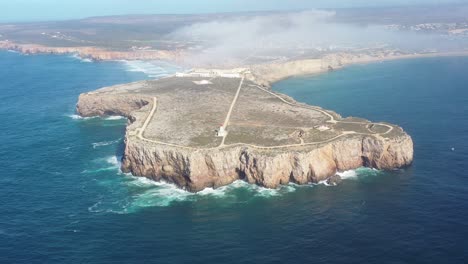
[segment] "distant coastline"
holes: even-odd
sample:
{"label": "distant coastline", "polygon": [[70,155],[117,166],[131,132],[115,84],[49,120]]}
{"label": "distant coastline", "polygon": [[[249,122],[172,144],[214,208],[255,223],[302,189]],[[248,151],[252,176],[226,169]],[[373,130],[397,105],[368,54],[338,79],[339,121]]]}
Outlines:
{"label": "distant coastline", "polygon": [[333,70],[337,70],[350,65],[374,63],[379,62],[397,60],[402,60],[424,58],[447,57],[464,57],[468,56],[468,51],[461,51],[457,52],[420,53],[416,54],[393,55],[387,56],[382,55],[376,56],[368,56],[360,54],[356,54],[340,53],[328,55],[322,58],[316,59],[304,59],[282,62],[276,62],[251,66],[254,81],[268,87],[274,83],[289,78],[300,76],[321,74]]}
{"label": "distant coastline", "polygon": [[157,60],[178,61],[178,60],[182,54],[180,50],[176,50],[172,51],[168,50],[130,50],[126,51],[110,50],[104,48],[91,46],[73,47],[53,47],[34,44],[20,44],[10,41],[0,41],[0,49],[15,51],[24,54],[50,54],[65,55],[74,54],[84,59],[88,59],[96,61],[121,60]]}
{"label": "distant coastline", "polygon": [[[464,51],[424,53],[416,53],[408,54],[387,50],[382,51],[377,51],[370,54],[366,53],[339,52],[325,55],[319,58],[300,58],[291,60],[275,61],[258,64],[244,65],[237,65],[237,67],[243,67],[251,69],[251,74],[245,77],[251,80],[266,87],[270,87],[274,83],[289,78],[297,76],[312,75],[324,73],[332,70],[336,70],[351,65],[372,63],[384,61],[424,58],[445,57],[453,57],[468,56],[468,50]],[[0,50],[4,50],[32,55],[39,54],[72,55],[87,61],[113,61],[118,60],[137,61],[135,60],[146,61],[159,60],[179,64],[184,60],[184,56],[188,56],[187,52],[183,50],[134,50],[122,51],[110,50],[99,47],[53,47],[34,44],[20,44],[10,41],[0,41]],[[222,66],[220,68],[232,68]]]}

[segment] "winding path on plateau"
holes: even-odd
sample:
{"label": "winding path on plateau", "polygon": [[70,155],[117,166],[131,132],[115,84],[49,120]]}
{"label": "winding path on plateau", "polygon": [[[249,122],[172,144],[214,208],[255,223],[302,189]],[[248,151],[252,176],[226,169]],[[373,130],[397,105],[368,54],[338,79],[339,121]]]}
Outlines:
{"label": "winding path on plateau", "polygon": [[[353,134],[356,135],[364,135],[380,137],[389,133],[394,129],[393,126],[381,123],[360,122],[342,121],[336,120],[334,116],[326,111],[318,107],[304,105],[289,102],[279,95],[273,92],[256,85],[249,85],[259,89],[264,92],[269,93],[283,102],[291,106],[305,108],[311,110],[317,111],[325,115],[330,118],[325,122],[334,124],[338,123],[367,125],[366,126],[370,133],[360,133],[353,131],[343,131],[340,135],[323,141],[311,142],[305,143],[301,137],[301,143],[296,144],[273,146],[260,146],[244,143],[240,143],[225,145],[225,140],[228,134],[224,135],[221,143],[219,146],[211,148],[199,148],[191,147],[168,143],[150,139],[144,137],[144,132],[157,111],[157,97],[153,97],[152,107],[141,128],[136,128],[136,136],[141,140],[153,143],[169,146],[194,150],[214,150],[227,147],[240,146],[247,146],[260,149],[275,149],[304,146],[315,145],[326,143],[333,141],[344,136]],[[230,118],[237,101],[244,82],[244,77],[242,77],[234,98],[232,102],[223,125],[225,129],[228,127]],[[379,125],[387,127],[389,129],[384,133],[374,133],[370,130],[369,125]]]}

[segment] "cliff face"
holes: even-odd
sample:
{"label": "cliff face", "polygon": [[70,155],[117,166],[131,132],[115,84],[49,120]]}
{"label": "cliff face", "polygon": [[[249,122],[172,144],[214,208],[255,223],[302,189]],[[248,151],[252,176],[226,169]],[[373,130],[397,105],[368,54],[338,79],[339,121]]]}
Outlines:
{"label": "cliff face", "polygon": [[163,179],[191,191],[199,191],[207,187],[217,187],[229,184],[238,179],[243,179],[250,183],[272,188],[291,182],[299,184],[315,183],[326,179],[340,171],[358,168],[364,166],[379,169],[392,169],[410,165],[413,159],[413,143],[410,137],[406,135],[395,139],[386,140],[368,136],[354,136],[316,147],[287,149],[263,150],[250,147],[230,147],[214,150],[199,150],[195,151],[153,144],[132,138],[127,137],[122,169],[126,172],[158,180]]}
{"label": "cliff face", "polygon": [[404,54],[401,52],[394,50],[389,50],[385,51],[375,51],[371,53],[345,53],[341,52],[325,55],[320,58],[314,59],[301,59],[286,61],[273,62],[255,65],[251,67],[251,76],[247,76],[255,82],[262,85],[269,86],[273,83],[286,78],[303,75],[317,74],[340,68],[349,65],[361,63],[368,63],[386,60],[390,60],[410,58],[435,56],[435,54]]}
{"label": "cliff face", "polygon": [[[138,137],[137,131],[143,124],[151,107],[151,98],[134,93],[119,93],[120,87],[115,87],[111,89],[107,88],[91,93],[82,94],[77,105],[77,112],[83,116],[112,115],[121,115],[129,118],[125,140],[126,145],[122,165],[123,171],[157,180],[163,179],[191,191],[199,191],[208,187],[217,187],[229,184],[238,179],[243,179],[250,183],[270,188],[275,188],[282,184],[291,182],[299,184],[315,183],[326,179],[336,174],[336,172],[358,168],[363,166],[379,169],[391,169],[403,167],[411,164],[413,159],[413,141],[401,128],[395,127],[398,132],[393,136],[384,137],[379,135],[352,134],[344,136],[332,141],[315,145],[307,145],[279,148],[264,148],[241,144],[229,145],[216,148],[196,148],[180,147],[157,143]],[[121,87],[129,88],[131,84]]]}
{"label": "cliff face", "polygon": [[8,49],[17,51],[24,54],[43,54],[41,53],[50,54],[76,54],[81,57],[96,60],[162,60],[177,61],[180,56],[180,51],[156,50],[119,51],[114,51],[96,47],[51,47],[34,44],[18,44],[7,41],[0,41],[0,49]]}

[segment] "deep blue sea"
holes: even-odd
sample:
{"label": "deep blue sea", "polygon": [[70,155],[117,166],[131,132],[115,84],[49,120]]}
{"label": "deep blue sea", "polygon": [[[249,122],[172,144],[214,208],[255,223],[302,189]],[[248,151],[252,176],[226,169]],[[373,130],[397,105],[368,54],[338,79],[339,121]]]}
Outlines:
{"label": "deep blue sea", "polygon": [[164,183],[157,183],[122,174],[119,169],[126,120],[117,117],[82,119],[73,114],[78,94],[104,86],[161,76],[176,71],[171,66],[162,64],[112,62],[90,63],[72,57],[43,55],[29,56],[0,51],[0,263],[355,263],[467,263],[468,252],[468,58],[436,58],[399,61],[354,66],[324,75],[289,79],[275,85],[274,89],[292,96],[298,100],[332,109],[345,116],[359,116],[375,121],[387,121],[401,125],[413,137],[415,144],[415,163],[407,169],[385,172],[363,169],[342,173],[346,180],[337,187],[321,185],[299,186],[289,185],[276,190],[269,190],[238,182],[217,190],[208,189],[198,194],[190,194]]}

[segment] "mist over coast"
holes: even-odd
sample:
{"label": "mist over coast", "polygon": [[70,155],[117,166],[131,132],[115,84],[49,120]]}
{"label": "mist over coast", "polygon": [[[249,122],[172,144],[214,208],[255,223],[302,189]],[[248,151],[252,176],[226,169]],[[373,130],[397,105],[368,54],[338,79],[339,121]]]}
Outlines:
{"label": "mist over coast", "polygon": [[336,11],[318,10],[308,10],[295,12],[261,14],[254,16],[248,16],[242,15],[189,25],[176,30],[167,36],[171,39],[181,41],[192,41],[199,44],[199,49],[189,55],[184,61],[193,64],[217,64],[220,59],[234,63],[240,63],[244,62],[253,56],[268,58],[278,58],[282,56],[290,58],[305,56],[312,57],[332,52],[344,52],[383,48],[390,49],[399,49],[408,52],[435,51],[445,51],[462,48],[466,42],[466,38],[455,38],[435,33],[417,32],[406,30],[396,30],[386,25],[378,24],[368,24],[362,25],[336,22]]}

